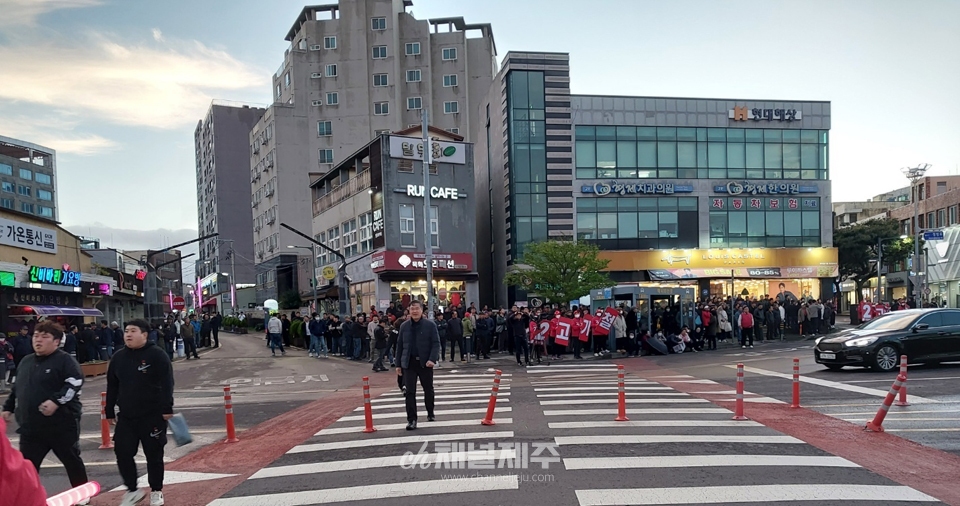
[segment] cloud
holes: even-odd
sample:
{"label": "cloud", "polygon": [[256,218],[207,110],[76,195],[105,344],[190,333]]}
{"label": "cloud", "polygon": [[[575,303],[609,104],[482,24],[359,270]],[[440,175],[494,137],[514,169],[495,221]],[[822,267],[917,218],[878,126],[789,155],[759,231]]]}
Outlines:
{"label": "cloud", "polygon": [[3,14],[0,18],[0,26],[32,25],[36,23],[36,18],[43,14],[57,10],[73,8],[85,8],[100,5],[102,0],[2,0]]}
{"label": "cloud", "polygon": [[[71,113],[100,118],[117,124],[171,129],[193,125],[206,109],[215,94],[255,88],[268,89],[269,73],[252,67],[236,59],[226,52],[208,47],[197,41],[171,41],[146,44],[114,40],[102,33],[84,37],[80,36],[68,40],[60,39],[19,40],[0,49],[0,100],[47,106]],[[41,60],[45,69],[57,69],[53,72],[40,72],[35,64]],[[157,41],[166,41],[158,29],[153,34]]]}
{"label": "cloud", "polygon": [[91,155],[115,149],[118,145],[114,141],[93,133],[78,132],[78,120],[71,115],[56,111],[44,114],[25,115],[12,113],[0,107],[0,113],[4,119],[0,127],[0,135],[20,139],[31,142],[56,150],[58,154],[72,154],[84,156]]}
{"label": "cloud", "polygon": [[161,29],[153,28],[152,30],[152,34],[155,41],[160,42],[164,42],[164,40]]}

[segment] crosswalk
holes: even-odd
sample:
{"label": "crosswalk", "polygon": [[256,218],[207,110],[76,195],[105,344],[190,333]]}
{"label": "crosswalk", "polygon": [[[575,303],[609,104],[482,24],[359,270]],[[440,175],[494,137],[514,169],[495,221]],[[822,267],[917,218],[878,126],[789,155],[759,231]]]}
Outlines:
{"label": "crosswalk", "polygon": [[[512,375],[507,373],[502,376],[494,418],[495,426],[480,425],[486,412],[494,377],[492,373],[461,374],[456,370],[441,369],[435,375],[436,421],[427,422],[422,393],[418,388],[418,430],[407,432],[404,398],[399,389],[370,400],[376,432],[364,434],[364,409],[363,405],[290,450],[281,458],[250,476],[243,484],[213,502],[211,506],[315,505],[347,502],[357,504],[376,501],[380,504],[422,504],[426,496],[451,504],[484,504],[489,493],[519,493],[518,475],[498,464],[515,461],[519,456],[513,446],[515,435],[511,413]],[[507,499],[500,502],[513,503],[520,501]]]}
{"label": "crosswalk", "polygon": [[[583,506],[689,504],[722,504],[862,501],[866,504],[900,504],[906,502],[939,502],[935,498],[872,473],[853,462],[828,453],[752,421],[732,420],[733,412],[666,386],[658,381],[708,384],[688,376],[643,379],[628,375],[625,380],[626,414],[630,421],[613,421],[617,414],[617,367],[613,363],[586,368],[573,365],[532,366],[526,370],[549,432],[561,455],[562,471],[556,482],[574,487],[577,504]],[[718,399],[731,396],[725,392],[713,391]],[[775,468],[791,469],[789,473],[766,471]],[[761,396],[753,396],[754,401],[766,402]]]}

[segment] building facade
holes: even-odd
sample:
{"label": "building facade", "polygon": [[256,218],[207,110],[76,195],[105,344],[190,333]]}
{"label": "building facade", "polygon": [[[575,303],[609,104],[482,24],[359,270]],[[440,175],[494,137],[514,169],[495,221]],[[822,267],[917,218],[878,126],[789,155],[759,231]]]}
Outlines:
{"label": "building facade", "polygon": [[27,142],[0,136],[0,208],[17,211],[53,221],[59,221],[58,206],[58,196],[56,188],[56,155],[55,150]]}
{"label": "building facade", "polygon": [[908,186],[887,193],[881,194],[862,202],[833,202],[834,228],[840,228],[858,223],[871,218],[875,219],[886,217],[888,211],[906,205],[910,202],[910,187]]}
{"label": "building facade", "polygon": [[251,192],[258,299],[272,298],[291,290],[303,291],[298,282],[298,258],[285,247],[296,240],[296,235],[279,227],[281,222],[308,234],[310,230],[311,183],[358,150],[379,133],[397,131],[420,122],[421,109],[429,109],[432,125],[470,140],[473,116],[494,75],[496,51],[490,24],[468,24],[461,17],[418,20],[409,11],[411,0],[342,0],[337,4],[304,7],[285,38],[290,44],[282,64],[272,78],[274,103],[250,133]]}
{"label": "building facade", "polygon": [[[797,296],[831,299],[838,270],[837,251],[832,246],[833,225],[829,173],[830,103],[816,102],[569,95],[569,73],[566,55],[510,52],[483,108],[490,105],[490,130],[479,135],[478,165],[478,194],[489,193],[492,216],[489,224],[478,223],[479,243],[505,248],[505,254],[490,254],[495,280],[522,259],[522,244],[551,237],[567,237],[595,243],[609,262],[609,273],[618,288],[607,293],[619,300],[638,303],[639,288],[677,289],[696,286],[696,296],[727,295],[760,297],[788,291]],[[499,305],[526,301],[530,295],[515,288],[494,286],[493,296],[480,301]],[[544,117],[542,134],[535,120]],[[526,228],[525,216],[531,216],[529,233]],[[505,212],[495,211],[503,203]]]}
{"label": "building facade", "polygon": [[[426,301],[429,293],[425,277],[425,234],[421,137],[419,128],[379,136],[312,185],[317,198],[314,202],[314,232],[316,240],[345,255],[352,312],[387,309],[392,302],[406,307],[413,300]],[[476,248],[473,158],[473,146],[454,134],[431,127],[430,132],[432,150],[436,155],[430,170],[430,220],[435,308],[478,300],[479,292],[476,265]],[[339,262],[335,255],[318,247],[315,274],[319,284],[322,311],[336,311],[339,291],[333,275]]]}
{"label": "building facade", "polygon": [[231,283],[253,283],[256,277],[254,265],[253,220],[246,206],[250,190],[247,175],[250,165],[248,151],[250,132],[263,115],[265,109],[214,101],[203,119],[198,123],[195,133],[198,227],[200,237],[218,232],[217,237],[199,242],[199,257],[195,264],[196,278],[203,278],[214,273],[231,273],[237,279],[221,276],[222,282],[212,287],[214,293],[229,292]]}

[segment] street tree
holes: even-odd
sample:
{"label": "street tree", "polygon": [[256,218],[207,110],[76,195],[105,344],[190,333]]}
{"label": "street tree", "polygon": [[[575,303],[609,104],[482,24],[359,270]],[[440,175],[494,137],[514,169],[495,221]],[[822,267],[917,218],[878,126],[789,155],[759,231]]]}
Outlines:
{"label": "street tree", "polygon": [[886,218],[887,219],[871,220],[834,230],[833,245],[838,248],[839,269],[841,281],[850,280],[856,284],[857,303],[862,300],[862,288],[867,281],[876,276],[876,263],[878,256],[878,242],[883,238],[883,264],[888,265],[905,261],[913,251],[913,241],[909,238],[903,239],[887,240],[901,236],[900,226],[897,220]]}
{"label": "street tree", "polygon": [[524,251],[516,269],[508,273],[503,280],[506,285],[519,287],[529,292],[534,292],[553,303],[564,304],[589,294],[590,290],[612,286],[612,282],[606,273],[602,271],[608,266],[609,260],[599,258],[599,250],[596,245],[584,242],[576,242],[566,239],[529,243],[524,246]]}

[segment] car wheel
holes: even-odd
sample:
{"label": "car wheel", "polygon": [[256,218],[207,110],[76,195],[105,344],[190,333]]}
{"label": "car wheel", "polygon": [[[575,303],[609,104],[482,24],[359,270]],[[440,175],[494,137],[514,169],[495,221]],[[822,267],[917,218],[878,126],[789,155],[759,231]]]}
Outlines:
{"label": "car wheel", "polygon": [[830,364],[825,366],[831,371],[840,371],[845,366],[841,365]]}
{"label": "car wheel", "polygon": [[875,355],[873,368],[876,370],[887,372],[891,371],[899,367],[899,354],[896,348],[891,345],[884,345],[876,350]]}

